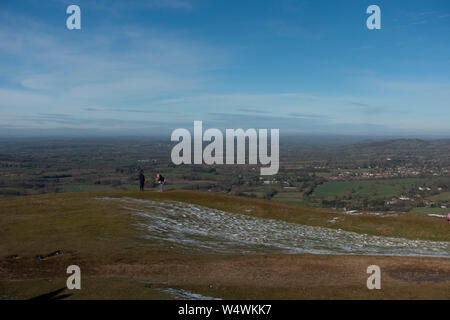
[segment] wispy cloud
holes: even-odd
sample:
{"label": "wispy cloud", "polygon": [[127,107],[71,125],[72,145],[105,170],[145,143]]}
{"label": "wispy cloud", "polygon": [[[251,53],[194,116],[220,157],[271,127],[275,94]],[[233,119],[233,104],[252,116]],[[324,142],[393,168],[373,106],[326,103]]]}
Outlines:
{"label": "wispy cloud", "polygon": [[243,112],[255,114],[255,113],[258,114],[258,113],[269,114],[272,112],[268,111],[255,108],[239,108],[238,110]]}
{"label": "wispy cloud", "polygon": [[392,90],[407,92],[428,96],[440,97],[444,98],[445,97],[450,98],[450,82],[430,82],[408,81],[379,81],[378,85],[384,88]]}
{"label": "wispy cloud", "polygon": [[[395,127],[414,130],[448,129],[450,84],[445,77],[449,62],[445,54],[448,44],[444,42],[429,49],[424,46],[411,50],[410,38],[400,27],[391,36],[383,32],[378,40],[362,41],[363,37],[356,31],[354,39],[346,35],[340,38],[337,32],[328,33],[327,29],[345,27],[340,20],[316,29],[310,27],[314,19],[301,19],[307,10],[323,14],[314,1],[282,2],[276,14],[268,14],[264,19],[247,8],[232,8],[229,13],[235,14],[237,23],[225,28],[221,25],[226,19],[211,24],[211,13],[222,19],[224,6],[203,3],[187,0],[110,1],[106,0],[93,1],[79,0],[85,18],[82,31],[72,32],[64,28],[64,9],[59,21],[49,12],[35,14],[32,10],[0,11],[0,126],[20,128],[84,128],[111,130],[117,128],[172,128],[191,124],[193,120],[205,120],[214,124],[265,127],[281,126],[286,130],[349,131],[367,128],[385,130]],[[441,37],[448,14],[434,10],[419,12],[402,13],[398,20],[408,25],[434,20],[439,27],[436,37]],[[55,0],[44,4],[58,12],[73,1]],[[405,52],[390,51],[390,45],[404,40]],[[321,38],[320,32],[338,37],[330,43],[316,40]],[[41,5],[41,1],[29,0],[31,4]],[[353,51],[346,47],[371,49]],[[334,16],[324,10],[324,18]],[[160,19],[155,23],[147,16]],[[420,30],[429,30],[431,23]],[[405,56],[412,62],[405,65]]]}
{"label": "wispy cloud", "polygon": [[[139,8],[140,9],[169,9],[180,10],[178,9],[187,10],[193,8],[193,1],[187,0],[144,0],[146,1],[138,0],[117,1],[105,0],[99,0],[93,1],[87,0],[78,0],[77,4],[83,7],[87,7],[97,9],[97,10],[108,11],[127,10]],[[74,0],[53,0],[54,2],[59,3],[66,5],[74,4]]]}
{"label": "wispy cloud", "polygon": [[292,22],[288,22],[281,20],[270,20],[263,23],[266,30],[270,33],[279,37],[292,38],[299,38],[309,40],[318,40],[323,39],[324,35],[311,27],[309,28],[300,24],[299,20]]}
{"label": "wispy cloud", "polygon": [[[2,112],[14,111],[18,122],[23,123],[25,113],[29,115],[44,110],[55,114],[59,112],[78,114],[82,111],[94,111],[93,106],[98,106],[96,111],[111,112],[142,113],[153,114],[158,113],[149,106],[155,99],[186,94],[207,88],[211,79],[208,73],[224,66],[227,57],[223,51],[198,41],[189,41],[176,34],[130,26],[128,28],[100,27],[94,32],[68,35],[67,30],[63,30],[18,16],[1,14],[0,25],[0,71],[2,79],[0,85],[0,107]],[[118,116],[117,121],[133,120]],[[0,123],[6,124],[4,116]],[[12,69],[10,60],[15,60]],[[126,51],[122,46],[126,42]]]}
{"label": "wispy cloud", "polygon": [[160,110],[152,109],[128,109],[122,108],[124,109],[118,108],[100,108],[89,107],[85,108],[81,108],[82,110],[92,112],[104,112],[102,113],[109,112],[119,112],[130,113],[134,113],[159,114],[175,114],[175,112],[168,111],[159,109]]}
{"label": "wispy cloud", "polygon": [[331,118],[327,115],[321,115],[305,113],[293,112],[292,112],[288,114],[288,115],[295,118],[307,119],[316,120],[320,119],[323,120],[328,120]]}
{"label": "wispy cloud", "polygon": [[246,115],[231,113],[210,113],[211,118],[205,122],[205,126],[214,126],[220,128],[226,128],[228,124],[232,123],[234,128],[282,128],[282,134],[297,133],[301,133],[305,134],[314,133],[324,133],[328,134],[336,131],[347,134],[371,134],[382,131],[386,134],[400,133],[401,131],[387,126],[367,123],[336,123],[325,117],[291,117],[256,115]]}

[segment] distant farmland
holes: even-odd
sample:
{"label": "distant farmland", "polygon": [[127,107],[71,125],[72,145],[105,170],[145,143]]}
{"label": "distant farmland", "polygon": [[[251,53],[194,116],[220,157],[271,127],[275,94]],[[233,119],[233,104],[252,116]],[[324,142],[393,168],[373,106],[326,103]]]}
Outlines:
{"label": "distant farmland", "polygon": [[381,180],[359,181],[337,181],[327,182],[317,187],[312,196],[319,198],[330,198],[346,196],[351,193],[366,198],[374,198],[378,199],[399,196],[407,192],[415,185],[419,185],[427,181],[427,179],[417,178],[407,178],[403,179],[391,179]]}
{"label": "distant farmland", "polygon": [[450,209],[446,208],[428,207],[417,207],[410,211],[414,213],[435,214],[438,214],[445,215],[450,212]]}
{"label": "distant farmland", "polygon": [[427,199],[434,201],[450,201],[450,192],[442,192],[444,193],[440,193],[440,194],[428,197]]}

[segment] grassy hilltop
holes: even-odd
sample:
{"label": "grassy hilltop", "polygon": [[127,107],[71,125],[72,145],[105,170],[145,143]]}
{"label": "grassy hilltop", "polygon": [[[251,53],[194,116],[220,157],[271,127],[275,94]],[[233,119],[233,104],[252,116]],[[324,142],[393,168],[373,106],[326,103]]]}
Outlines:
{"label": "grassy hilltop", "polygon": [[[164,246],[141,236],[139,226],[141,217],[124,212],[117,203],[98,201],[96,197],[126,197],[159,201],[170,200],[192,203],[229,212],[314,226],[319,226],[376,235],[438,241],[450,241],[450,225],[438,219],[418,213],[384,217],[343,215],[329,209],[308,208],[265,200],[239,197],[208,192],[181,191],[155,192],[112,191],[40,195],[0,200],[0,298],[32,298],[65,287],[66,269],[69,264],[80,265],[82,272],[82,291],[64,291],[68,298],[160,298],[174,298],[165,289],[170,288],[187,290],[208,296],[222,298],[296,299],[301,298],[450,298],[448,288],[450,284],[450,260],[443,258],[268,254],[241,255],[201,253],[190,254],[169,246]],[[383,291],[369,291],[365,285],[367,275],[364,270],[371,264],[379,264],[383,271]],[[59,250],[62,254],[51,255]]]}

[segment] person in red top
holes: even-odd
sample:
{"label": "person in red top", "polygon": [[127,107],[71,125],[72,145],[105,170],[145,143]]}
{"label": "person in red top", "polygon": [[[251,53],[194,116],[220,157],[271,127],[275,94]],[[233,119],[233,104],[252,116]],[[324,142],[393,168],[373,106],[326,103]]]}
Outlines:
{"label": "person in red top", "polygon": [[163,186],[165,182],[165,178],[161,175],[158,173],[157,172],[156,178],[156,182],[160,184],[160,188],[159,192],[162,192],[163,190]]}
{"label": "person in red top", "polygon": [[450,212],[447,217],[447,221],[450,222]]}

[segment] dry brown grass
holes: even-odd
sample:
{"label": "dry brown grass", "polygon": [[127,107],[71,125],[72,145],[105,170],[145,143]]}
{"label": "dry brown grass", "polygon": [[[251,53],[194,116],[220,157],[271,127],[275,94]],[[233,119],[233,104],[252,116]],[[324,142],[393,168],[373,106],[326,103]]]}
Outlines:
{"label": "dry brown grass", "polygon": [[[82,270],[82,290],[74,292],[70,299],[113,298],[169,298],[160,288],[181,288],[215,297],[241,299],[409,299],[450,299],[450,259],[395,257],[298,255],[188,255],[169,248],[156,248],[140,238],[134,226],[138,218],[123,212],[113,203],[95,200],[95,196],[132,197],[145,199],[185,201],[232,212],[311,225],[317,225],[373,234],[410,238],[449,241],[449,225],[438,220],[421,215],[415,215],[386,218],[344,216],[335,225],[327,221],[338,214],[329,210],[312,209],[257,199],[251,199],[204,192],[173,191],[164,193],[150,192],[106,192],[45,195],[0,200],[0,298],[28,298],[64,287],[67,265],[78,264]],[[366,285],[366,267],[371,264],[378,264],[382,270],[382,290],[367,290]],[[35,259],[36,255],[45,255],[60,249],[64,254],[39,261]]]}

